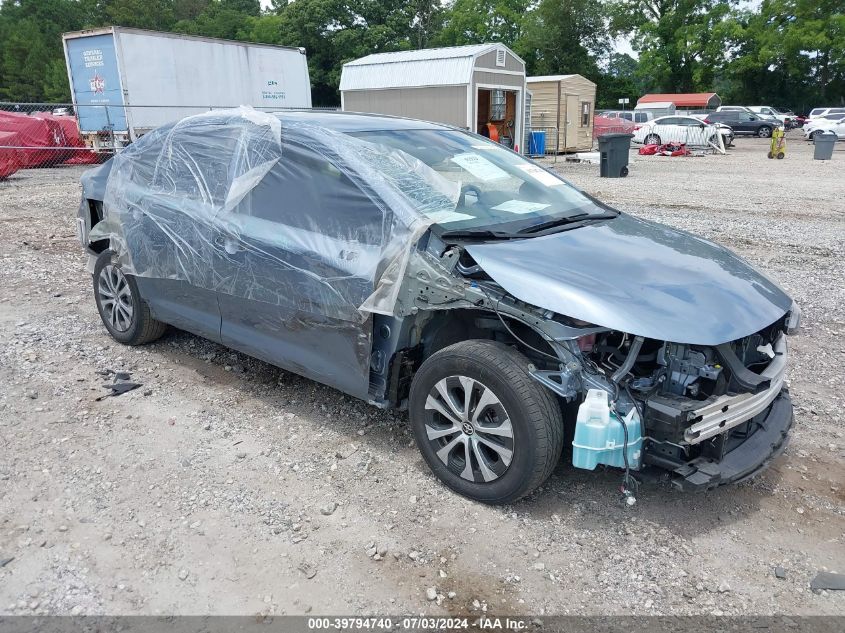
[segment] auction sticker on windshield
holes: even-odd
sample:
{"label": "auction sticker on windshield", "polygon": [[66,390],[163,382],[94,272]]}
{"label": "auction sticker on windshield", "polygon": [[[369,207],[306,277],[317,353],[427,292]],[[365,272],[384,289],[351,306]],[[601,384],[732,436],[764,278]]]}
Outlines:
{"label": "auction sticker on windshield", "polygon": [[525,214],[539,211],[546,208],[551,205],[540,203],[517,200],[511,200],[492,207],[492,209],[518,214]]}
{"label": "auction sticker on windshield", "polygon": [[460,221],[474,218],[474,216],[449,210],[440,210],[434,211],[425,214],[427,218],[436,223],[447,223]]}
{"label": "auction sticker on windshield", "polygon": [[521,169],[544,185],[549,186],[557,186],[564,185],[564,182],[545,170],[538,166],[528,164],[530,165],[520,165],[519,168]]}
{"label": "auction sticker on windshield", "polygon": [[450,160],[483,181],[490,181],[508,178],[508,174],[503,170],[487,159],[474,153],[462,153],[455,156]]}

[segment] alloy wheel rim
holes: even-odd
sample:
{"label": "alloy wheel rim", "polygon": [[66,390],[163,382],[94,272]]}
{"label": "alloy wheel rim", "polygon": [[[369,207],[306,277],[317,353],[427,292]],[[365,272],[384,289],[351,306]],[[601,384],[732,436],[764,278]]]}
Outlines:
{"label": "alloy wheel rim", "polygon": [[119,332],[125,332],[131,327],[134,314],[134,303],[129,285],[126,278],[120,269],[110,264],[100,271],[98,282],[98,292],[101,309],[109,324],[113,329]]}
{"label": "alloy wheel rim", "polygon": [[453,473],[468,481],[476,483],[490,483],[504,475],[512,462],[515,448],[512,423],[499,397],[488,387],[479,381],[465,376],[458,375],[443,378],[434,385],[427,397],[425,408],[428,413],[425,428],[428,441],[439,460]]}

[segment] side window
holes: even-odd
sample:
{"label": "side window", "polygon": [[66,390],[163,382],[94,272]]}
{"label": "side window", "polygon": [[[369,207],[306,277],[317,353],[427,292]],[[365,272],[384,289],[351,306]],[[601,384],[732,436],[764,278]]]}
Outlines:
{"label": "side window", "polygon": [[371,245],[382,244],[389,217],[346,175],[331,162],[315,151],[296,145],[285,144],[281,159],[238,208],[238,212],[252,217],[335,239],[353,241]]}
{"label": "side window", "polygon": [[591,102],[581,102],[581,127],[589,127],[591,120]]}
{"label": "side window", "polygon": [[635,122],[642,123],[646,122],[648,121],[648,117],[646,113],[636,113],[635,116]]}
{"label": "side window", "polygon": [[678,125],[680,120],[676,117],[667,117],[662,119],[657,122],[660,125]]}

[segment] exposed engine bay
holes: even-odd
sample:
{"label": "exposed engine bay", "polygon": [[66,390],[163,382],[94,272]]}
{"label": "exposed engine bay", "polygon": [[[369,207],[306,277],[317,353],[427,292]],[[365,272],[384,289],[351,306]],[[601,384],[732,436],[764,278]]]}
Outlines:
{"label": "exposed engine bay", "polygon": [[[459,245],[448,246],[432,240],[427,255],[439,254],[439,262],[433,267],[428,256],[412,257],[398,308],[422,331],[425,322],[437,333],[437,322],[451,323],[440,314],[458,310],[471,313],[470,336],[484,336],[515,345],[531,360],[530,374],[559,397],[563,406],[580,404],[593,389],[605,392],[613,415],[630,420],[634,414],[642,424],[642,438],[624,436],[626,444],[642,439],[642,455],[625,463],[626,471],[652,465],[671,472],[673,483],[684,489],[706,489],[752,476],[784,448],[793,417],[784,381],[787,354],[786,335],[797,329],[800,313],[796,307],[775,322],[748,336],[716,345],[676,343],[621,332],[545,310],[516,299],[495,282]],[[742,444],[757,445],[765,460],[735,452]],[[777,423],[772,423],[772,412],[778,410]],[[444,276],[441,266],[447,267],[452,273]]]}

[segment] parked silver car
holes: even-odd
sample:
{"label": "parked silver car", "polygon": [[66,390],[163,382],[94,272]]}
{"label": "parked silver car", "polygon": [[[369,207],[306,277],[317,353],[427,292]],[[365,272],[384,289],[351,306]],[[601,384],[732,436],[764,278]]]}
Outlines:
{"label": "parked silver car", "polygon": [[794,414],[784,382],[788,334],[798,328],[799,310],[775,283],[726,249],[698,237],[616,211],[538,165],[488,139],[446,126],[399,118],[338,113],[290,112],[268,115],[244,108],[192,117],[150,133],[104,165],[85,173],[78,228],[93,277],[94,299],[107,331],[119,342],[134,345],[152,342],[171,324],[384,407],[407,408],[418,446],[432,471],[452,490],[486,503],[509,503],[531,492],[552,473],[576,430],[593,433],[602,415],[625,434],[621,444],[573,442],[594,463],[663,469],[683,488],[706,489],[752,476],[783,449]]}

